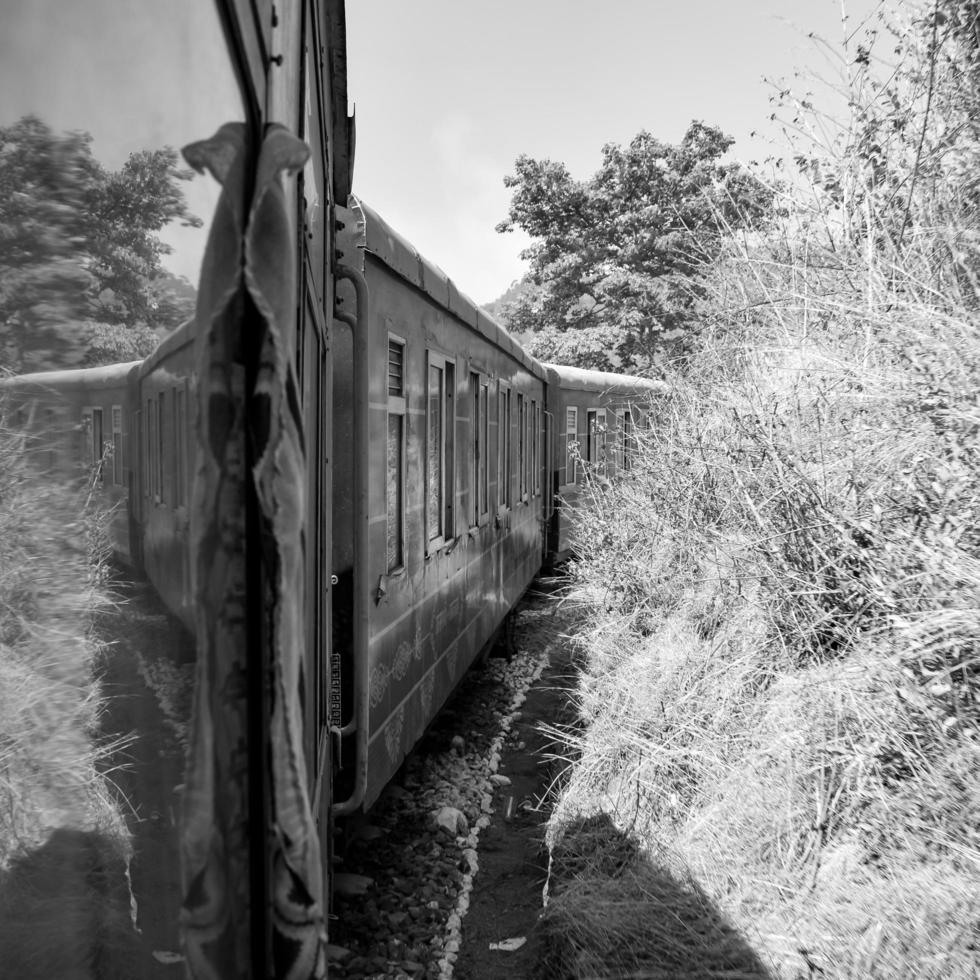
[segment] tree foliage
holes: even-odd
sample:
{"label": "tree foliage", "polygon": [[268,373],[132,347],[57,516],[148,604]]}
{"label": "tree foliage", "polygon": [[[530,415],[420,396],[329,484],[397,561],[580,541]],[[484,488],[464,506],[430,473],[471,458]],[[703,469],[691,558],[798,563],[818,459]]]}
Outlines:
{"label": "tree foliage", "polygon": [[3,365],[18,370],[61,367],[100,360],[99,345],[90,346],[91,338],[118,333],[117,342],[126,345],[125,330],[136,330],[134,349],[146,348],[148,334],[171,329],[193,312],[193,291],[162,268],[161,258],[172,250],[155,234],[173,221],[195,228],[203,223],[187,209],[180,183],[192,178],[191,171],[179,168],[177,152],[170,147],[133,153],[118,171],[107,171],[91,153],[91,136],[82,132],[56,133],[36,116],[26,116],[0,131],[0,339]]}
{"label": "tree foliage", "polygon": [[734,141],[716,128],[694,120],[678,145],[663,143],[643,130],[626,146],[604,145],[600,169],[587,181],[576,181],[563,163],[521,155],[504,183],[513,191],[508,217],[496,227],[502,233],[521,227],[534,241],[521,255],[530,262],[529,277],[534,287],[504,313],[509,327],[517,332],[535,331],[530,347],[540,355],[591,368],[644,368],[683,343],[691,331],[697,272],[713,259],[724,231],[746,227],[763,219],[773,204],[770,192],[743,166],[721,160]]}

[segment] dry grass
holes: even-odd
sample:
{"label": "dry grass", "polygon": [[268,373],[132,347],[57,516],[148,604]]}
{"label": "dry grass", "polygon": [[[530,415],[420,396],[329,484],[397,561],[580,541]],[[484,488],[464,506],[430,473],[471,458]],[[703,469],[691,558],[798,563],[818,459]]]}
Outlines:
{"label": "dry grass", "polygon": [[122,836],[124,827],[100,766],[117,747],[103,744],[98,736],[102,699],[93,669],[99,650],[92,629],[95,616],[111,602],[107,581],[107,515],[99,513],[83,481],[73,488],[51,479],[35,463],[29,440],[0,413],[0,738],[0,869],[15,855],[38,845],[56,828],[68,827]]}
{"label": "dry grass", "polygon": [[[636,842],[655,871],[695,883],[709,918],[721,916],[776,977],[977,977],[980,971],[980,697],[980,400],[979,229],[975,188],[965,185],[964,157],[980,166],[980,142],[962,117],[980,103],[968,74],[950,69],[955,52],[938,55],[927,23],[906,44],[905,94],[889,112],[932,94],[927,128],[888,145],[884,125],[873,155],[865,139],[879,97],[864,77],[850,77],[855,114],[819,159],[820,186],[787,192],[785,218],[763,233],[736,241],[709,279],[705,335],[696,359],[676,375],[639,450],[631,482],[594,489],[595,509],[578,527],[579,562],[571,571],[571,599],[591,617],[576,639],[588,654],[578,704],[587,728],[573,740],[578,757],[550,825],[553,846],[583,816],[608,813],[617,833]],[[576,872],[560,880],[548,927],[571,949],[581,919],[657,920],[635,884],[606,890],[608,875]],[[635,965],[564,967],[553,976],[647,976],[664,942],[652,935],[649,946],[634,942]],[[690,963],[664,976],[732,976],[683,939]],[[561,896],[586,895],[569,910]]]}

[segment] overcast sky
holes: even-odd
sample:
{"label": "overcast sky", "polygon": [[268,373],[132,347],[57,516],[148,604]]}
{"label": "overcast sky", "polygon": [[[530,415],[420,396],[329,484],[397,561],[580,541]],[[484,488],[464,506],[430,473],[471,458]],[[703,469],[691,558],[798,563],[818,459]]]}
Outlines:
{"label": "overcast sky", "polygon": [[[811,31],[841,45],[841,0],[533,0],[415,0],[353,0],[347,4],[349,96],[358,118],[354,189],[480,304],[495,298],[524,270],[518,255],[526,240],[518,234],[499,235],[493,227],[506,216],[509,194],[502,182],[519,153],[565,161],[574,177],[587,178],[597,167],[604,142],[627,143],[641,128],[668,142],[678,142],[692,118],[717,125],[736,138],[735,159],[760,159],[771,151],[761,139],[749,139],[752,129],[770,133],[767,77],[791,79],[795,67],[808,66],[830,75],[828,57],[806,36]],[[883,5],[877,0],[846,0],[850,33]]]}

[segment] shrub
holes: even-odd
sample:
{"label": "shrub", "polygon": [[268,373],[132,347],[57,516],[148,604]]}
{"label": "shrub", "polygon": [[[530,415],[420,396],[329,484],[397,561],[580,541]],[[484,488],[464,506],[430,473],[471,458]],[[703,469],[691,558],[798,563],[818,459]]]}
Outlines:
{"label": "shrub", "polygon": [[[700,348],[672,377],[626,482],[592,489],[596,506],[577,526],[578,560],[570,571],[570,596],[591,618],[578,639],[588,654],[578,699],[586,730],[574,739],[580,757],[551,820],[552,843],[581,815],[605,811],[664,865],[688,876],[780,977],[970,977],[979,969],[977,867],[980,862],[980,665],[978,661],[980,570],[980,309],[977,193],[977,51],[949,24],[963,25],[964,4],[943,3],[896,32],[901,59],[887,82],[875,75],[872,41],[844,54],[846,94],[854,113],[836,133],[796,154],[804,180],[785,185],[782,226],[765,234],[730,235],[727,251],[711,272]],[[802,134],[818,131],[812,103],[784,92]]]}

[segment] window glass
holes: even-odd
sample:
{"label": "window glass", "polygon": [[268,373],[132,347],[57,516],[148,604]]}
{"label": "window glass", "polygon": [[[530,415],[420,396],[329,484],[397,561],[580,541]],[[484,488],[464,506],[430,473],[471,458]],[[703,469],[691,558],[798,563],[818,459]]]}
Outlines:
{"label": "window glass", "polygon": [[388,347],[387,460],[386,475],[387,571],[391,572],[405,564],[403,551],[405,512],[404,475],[405,441],[405,403],[403,381],[404,344],[397,340],[389,339]]}
{"label": "window glass", "polygon": [[525,450],[526,440],[525,436],[526,430],[526,414],[524,408],[524,395],[518,392],[517,397],[518,457],[519,499],[523,500],[526,493],[526,454]]}
{"label": "window glass", "polygon": [[489,503],[489,469],[488,465],[489,447],[489,383],[485,380],[481,380],[480,387],[480,399],[478,421],[481,445],[481,452],[479,457],[478,476],[479,512],[481,517],[488,515]]}
{"label": "window glass", "polygon": [[444,372],[441,366],[430,364],[429,369],[428,394],[427,445],[427,535],[430,542],[441,538],[443,534],[444,468],[443,449],[444,407]]}
{"label": "window glass", "polygon": [[445,360],[445,376],[443,410],[444,417],[443,438],[444,442],[443,459],[444,498],[443,503],[443,533],[446,539],[452,539],[455,535],[454,486],[455,462],[454,452],[455,442],[455,364],[450,360]]}
{"label": "window glass", "polygon": [[471,526],[478,525],[481,512],[479,496],[481,461],[484,450],[482,443],[482,427],[480,422],[481,410],[481,395],[480,376],[475,373],[470,373],[469,379],[470,399],[470,426],[472,454],[471,459],[469,487]]}
{"label": "window glass", "polygon": [[470,420],[473,452],[470,473],[470,503],[471,525],[475,526],[489,513],[489,471],[488,467],[489,443],[489,381],[479,373],[470,372]]}
{"label": "window glass", "polygon": [[498,480],[498,506],[510,506],[511,500],[510,480],[511,476],[511,393],[509,388],[501,387],[498,397],[499,423],[499,433],[498,437],[499,451]]}
{"label": "window glass", "polygon": [[187,502],[188,446],[186,399],[186,392],[184,388],[177,388],[175,394],[175,429],[177,441],[176,460],[176,497],[175,502],[177,506],[184,506]]}
{"label": "window glass", "polygon": [[96,479],[101,483],[103,479],[104,453],[103,426],[103,409],[97,408],[92,411],[92,455],[95,465],[97,474]]}
{"label": "window glass", "polygon": [[122,408],[118,405],[112,405],[112,462],[113,484],[118,486],[123,484],[122,431]]}
{"label": "window glass", "polygon": [[[0,737],[5,763],[0,785],[0,907],[4,976],[155,978],[184,968],[181,962],[179,819],[195,665],[187,531],[169,510],[186,465],[175,451],[193,423],[191,406],[169,401],[193,365],[168,353],[149,376],[138,381],[131,370],[185,323],[191,338],[202,257],[220,189],[213,177],[192,171],[179,148],[210,137],[225,123],[246,121],[243,96],[219,11],[249,6],[203,0],[84,0],[4,0],[0,22],[0,376],[15,376],[0,396],[29,403],[25,424],[43,453],[13,455],[17,434],[0,429],[0,566],[23,568],[18,596],[0,581],[0,618],[10,613],[24,624],[15,636],[0,623],[0,690],[13,663],[27,696],[0,711]],[[108,444],[112,454],[95,485],[82,492],[81,474],[105,458]],[[31,608],[22,598],[43,591],[47,600]],[[6,479],[15,471],[18,498],[8,495]],[[17,529],[8,521],[15,505],[24,516]],[[45,378],[33,387],[19,376],[40,374]]]}
{"label": "window glass", "polygon": [[578,407],[568,407],[566,411],[566,483],[570,484],[576,481],[576,463],[578,451]]}
{"label": "window glass", "polygon": [[631,407],[627,406],[624,410],[623,415],[622,440],[623,466],[625,470],[629,470],[632,466],[633,444],[633,419]]}
{"label": "window glass", "polygon": [[539,443],[539,412],[536,401],[532,400],[530,405],[529,422],[530,431],[529,436],[531,448],[531,469],[530,488],[532,493],[536,495],[539,491],[539,482],[540,484],[538,451]]}
{"label": "window glass", "polygon": [[167,498],[165,487],[168,476],[165,451],[167,440],[166,435],[167,425],[166,402],[166,392],[159,392],[157,403],[157,450],[156,455],[157,477],[157,488],[160,503],[167,503]]}
{"label": "window glass", "polygon": [[606,413],[604,409],[590,409],[587,413],[587,458],[589,463],[593,468],[605,463]]}
{"label": "window glass", "polygon": [[387,571],[391,571],[403,565],[402,542],[403,486],[403,442],[404,416],[392,413],[388,415],[387,438],[387,479],[386,490],[387,512]]}

